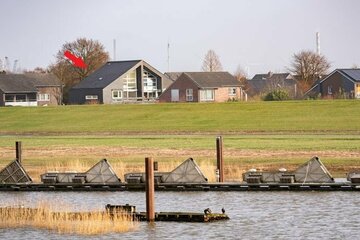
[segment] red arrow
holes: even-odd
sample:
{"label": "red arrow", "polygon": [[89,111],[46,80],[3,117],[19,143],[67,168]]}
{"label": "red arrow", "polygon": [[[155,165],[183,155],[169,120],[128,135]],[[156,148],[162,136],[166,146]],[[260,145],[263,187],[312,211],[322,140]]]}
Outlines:
{"label": "red arrow", "polygon": [[68,59],[72,61],[73,65],[80,68],[86,68],[87,66],[81,57],[78,57],[74,55],[69,51],[68,50],[64,52],[64,56],[68,58]]}

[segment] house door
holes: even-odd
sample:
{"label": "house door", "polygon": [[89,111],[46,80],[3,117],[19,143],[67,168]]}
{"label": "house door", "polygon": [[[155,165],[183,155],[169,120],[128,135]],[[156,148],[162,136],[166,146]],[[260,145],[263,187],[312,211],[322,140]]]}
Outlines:
{"label": "house door", "polygon": [[178,102],[179,100],[179,89],[171,89],[171,101],[174,102]]}

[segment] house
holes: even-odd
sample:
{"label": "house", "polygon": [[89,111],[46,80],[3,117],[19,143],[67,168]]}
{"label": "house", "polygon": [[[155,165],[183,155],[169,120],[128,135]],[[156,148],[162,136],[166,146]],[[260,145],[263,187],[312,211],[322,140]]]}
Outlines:
{"label": "house", "polygon": [[274,73],[270,72],[266,74],[256,74],[252,79],[248,81],[249,88],[247,93],[248,93],[250,97],[254,97],[253,96],[265,94],[269,92],[279,88],[288,90],[289,94],[293,96],[297,96],[297,82],[295,78],[289,73]]}
{"label": "house", "polygon": [[45,74],[36,73],[26,74],[12,74],[0,73],[0,106],[36,106],[53,105],[57,105],[61,104],[62,98],[62,85],[59,81],[54,75],[45,73]]}
{"label": "house", "polygon": [[339,97],[346,98],[355,98],[360,99],[360,69],[336,69],[328,75],[322,79],[318,80],[312,86],[304,95],[304,97],[317,98],[319,95],[323,98],[335,98]]}
{"label": "house", "polygon": [[166,87],[170,85],[171,81],[159,71],[142,60],[131,60],[129,61],[110,61],[84,79],[78,84],[71,88],[69,94],[69,100],[70,104],[89,104],[93,103],[108,104],[113,104],[129,102],[136,102],[153,101],[157,99]]}
{"label": "house", "polygon": [[244,97],[240,82],[238,82],[234,76],[227,72],[185,72],[181,73],[165,73],[169,78],[175,80],[162,94],[159,98],[159,102],[223,102],[235,99],[240,100]]}

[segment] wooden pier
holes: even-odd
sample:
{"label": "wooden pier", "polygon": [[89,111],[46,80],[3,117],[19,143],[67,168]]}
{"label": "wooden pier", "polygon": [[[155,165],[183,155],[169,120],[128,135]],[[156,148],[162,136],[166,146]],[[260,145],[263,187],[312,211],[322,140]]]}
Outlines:
{"label": "wooden pier", "polygon": [[[214,213],[205,214],[201,213],[183,212],[155,212],[155,221],[165,221],[186,222],[210,222],[222,220],[228,220],[229,218],[226,214]],[[139,212],[141,213],[136,213],[136,218],[140,221],[147,221],[146,214],[145,212]]]}
{"label": "wooden pier", "polygon": [[[349,182],[333,183],[308,183],[304,184],[300,183],[291,183],[287,184],[281,183],[262,183],[258,184],[238,183],[228,183],[185,183],[181,184],[177,183],[161,183],[155,184],[155,191],[174,191],[178,192],[185,191],[238,191],[242,192],[251,191],[360,191],[360,184],[354,184]],[[59,183],[55,184],[33,183],[20,183],[16,184],[0,184],[0,191],[77,191],[145,191],[145,184],[131,184],[127,183],[107,184],[91,184]]]}

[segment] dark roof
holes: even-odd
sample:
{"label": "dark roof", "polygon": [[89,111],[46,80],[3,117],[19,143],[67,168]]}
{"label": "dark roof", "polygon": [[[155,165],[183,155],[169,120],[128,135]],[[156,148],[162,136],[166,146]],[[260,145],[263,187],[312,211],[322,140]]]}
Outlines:
{"label": "dark roof", "polygon": [[340,72],[345,75],[352,80],[358,82],[360,82],[360,69],[336,69]]}
{"label": "dark roof", "polygon": [[100,68],[90,75],[81,81],[80,83],[73,87],[74,88],[76,89],[81,88],[104,88],[129,70],[141,61],[142,60],[132,60],[130,61],[110,61],[108,62]]}
{"label": "dark roof", "polygon": [[289,73],[272,73],[270,72],[266,74],[257,74],[250,80],[270,80],[274,79],[279,80],[284,80],[288,78],[288,77],[292,75]]}
{"label": "dark roof", "polygon": [[184,72],[165,72],[164,75],[168,77],[170,80],[174,81],[178,80],[176,79]]}
{"label": "dark roof", "polygon": [[192,80],[201,88],[214,88],[230,86],[241,86],[240,82],[236,80],[234,76],[227,72],[184,72],[183,74],[187,76]]}
{"label": "dark roof", "polygon": [[290,73],[269,73],[267,74],[257,74],[250,80],[248,80],[249,87],[250,87],[249,91],[250,95],[255,95],[269,90],[269,88],[273,85],[279,85],[286,88],[288,87],[292,87],[298,83]]}
{"label": "dark roof", "polygon": [[4,92],[10,93],[19,92],[37,92],[37,88],[35,87],[44,86],[55,86],[53,85],[59,86],[59,82],[55,76],[51,74],[0,74],[0,89]]}
{"label": "dark roof", "polygon": [[54,74],[48,73],[25,73],[26,76],[32,78],[36,80],[35,84],[39,87],[40,86],[61,86],[61,82],[60,81]]}

